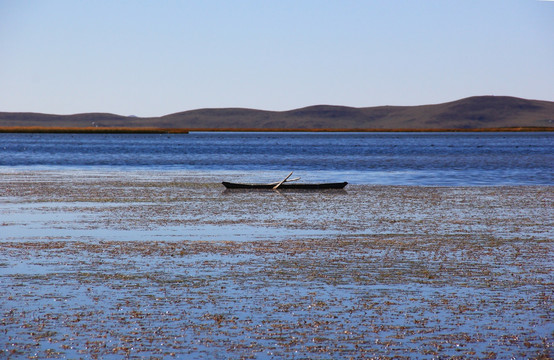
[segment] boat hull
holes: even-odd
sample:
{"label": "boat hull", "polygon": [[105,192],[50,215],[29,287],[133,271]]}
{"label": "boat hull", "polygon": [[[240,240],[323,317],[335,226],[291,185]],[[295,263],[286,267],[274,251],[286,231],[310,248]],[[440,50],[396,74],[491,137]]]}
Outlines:
{"label": "boat hull", "polygon": [[[278,190],[290,189],[299,190],[307,190],[330,189],[342,189],[349,183],[345,182],[340,182],[338,183],[334,183],[304,184],[300,183],[290,184],[282,183],[278,188]],[[245,184],[239,183],[221,182],[228,189],[272,189],[276,184]]]}

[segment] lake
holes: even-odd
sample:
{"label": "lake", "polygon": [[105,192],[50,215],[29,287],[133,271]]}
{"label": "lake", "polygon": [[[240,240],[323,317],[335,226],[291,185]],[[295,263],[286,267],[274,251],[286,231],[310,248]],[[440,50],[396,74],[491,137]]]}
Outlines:
{"label": "lake", "polygon": [[[553,179],[553,135],[549,133],[193,133],[186,135],[0,134],[0,300],[0,358],[181,359],[413,358],[422,359],[453,358],[552,358],[552,284],[554,280]],[[293,171],[305,181],[349,181],[346,191],[228,191],[221,185],[221,180],[274,181]]]}
{"label": "lake", "polygon": [[21,170],[85,170],[118,171],[157,170],[239,177],[254,181],[276,180],[292,171],[306,181],[346,181],[355,184],[446,186],[517,185],[551,185],[554,181],[554,135],[548,132],[534,133],[239,133],[232,132],[212,133],[193,132],[185,135],[133,134],[0,134],[0,171]]}

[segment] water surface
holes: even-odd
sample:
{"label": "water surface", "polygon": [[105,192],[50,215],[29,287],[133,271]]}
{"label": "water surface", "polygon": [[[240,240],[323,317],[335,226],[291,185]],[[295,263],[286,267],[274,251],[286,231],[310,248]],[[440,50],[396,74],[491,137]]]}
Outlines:
{"label": "water surface", "polygon": [[252,178],[281,176],[293,171],[304,179],[316,181],[347,181],[358,184],[406,185],[446,185],[450,186],[481,185],[551,185],[554,181],[554,136],[550,133],[207,133],[194,133],[177,135],[141,134],[0,134],[0,170],[13,169],[148,170],[171,170],[204,173],[247,174]]}

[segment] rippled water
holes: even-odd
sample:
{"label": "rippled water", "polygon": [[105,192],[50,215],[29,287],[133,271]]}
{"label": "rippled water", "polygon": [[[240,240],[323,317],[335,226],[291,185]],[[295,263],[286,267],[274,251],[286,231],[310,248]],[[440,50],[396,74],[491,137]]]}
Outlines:
{"label": "rippled water", "polygon": [[554,181],[554,135],[550,133],[193,133],[182,135],[107,134],[0,134],[0,170],[12,169],[159,170],[173,170],[206,173],[241,173],[253,177],[281,175],[293,171],[304,179],[322,181],[346,181],[359,184],[444,185],[528,185],[532,184],[551,185]]}

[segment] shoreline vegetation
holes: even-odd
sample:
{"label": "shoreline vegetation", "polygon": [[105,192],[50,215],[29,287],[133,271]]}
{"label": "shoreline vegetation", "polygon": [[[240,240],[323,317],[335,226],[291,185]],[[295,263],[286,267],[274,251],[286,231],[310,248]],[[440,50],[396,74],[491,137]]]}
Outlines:
{"label": "shoreline vegetation", "polygon": [[122,127],[40,127],[33,126],[29,127],[0,127],[0,133],[101,133],[105,134],[109,133],[120,134],[130,133],[139,134],[163,134],[167,133],[178,134],[186,134],[190,131],[183,129],[148,128]]}
{"label": "shoreline vegetation", "polygon": [[554,131],[554,127],[509,127],[487,128],[458,128],[416,129],[403,128],[397,129],[365,129],[367,128],[353,129],[315,128],[311,129],[297,128],[201,128],[193,128],[189,129],[173,128],[152,128],[130,127],[58,127],[16,126],[12,127],[8,126],[6,127],[0,127],[0,133],[75,133],[108,134],[187,134],[191,132],[550,132]]}

